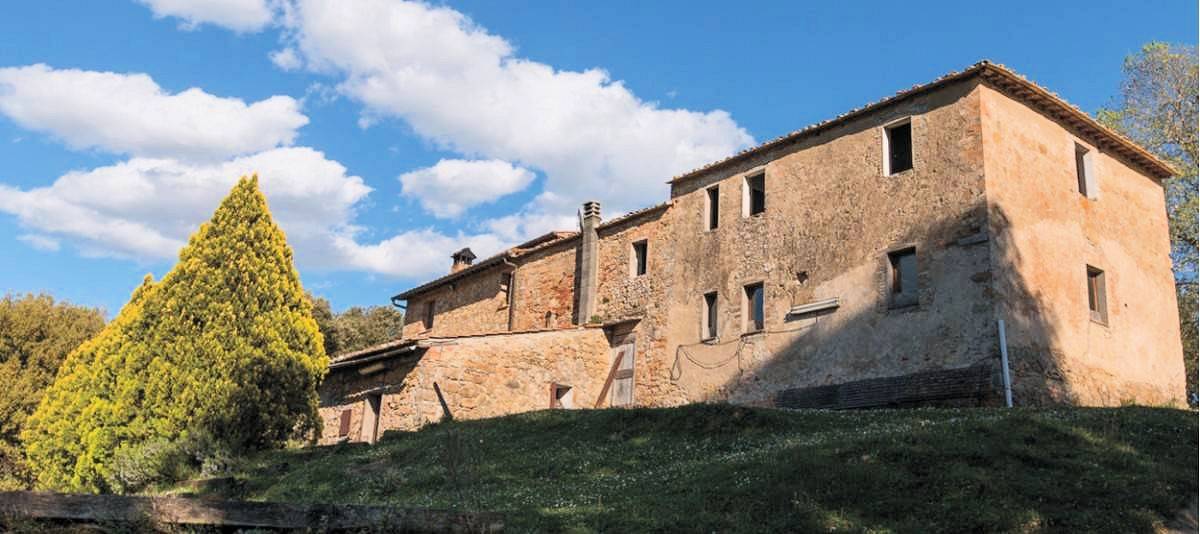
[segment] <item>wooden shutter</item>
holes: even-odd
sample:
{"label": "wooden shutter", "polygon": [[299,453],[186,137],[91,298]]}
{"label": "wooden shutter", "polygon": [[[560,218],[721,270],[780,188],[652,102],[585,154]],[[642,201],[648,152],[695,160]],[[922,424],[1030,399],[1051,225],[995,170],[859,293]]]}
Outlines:
{"label": "wooden shutter", "polygon": [[343,409],[340,415],[339,433],[338,434],[339,437],[344,437],[348,435],[350,430],[352,411],[349,409]]}
{"label": "wooden shutter", "polygon": [[623,406],[632,404],[633,400],[635,343],[626,343],[614,349],[615,356],[620,362],[613,380],[611,406]]}

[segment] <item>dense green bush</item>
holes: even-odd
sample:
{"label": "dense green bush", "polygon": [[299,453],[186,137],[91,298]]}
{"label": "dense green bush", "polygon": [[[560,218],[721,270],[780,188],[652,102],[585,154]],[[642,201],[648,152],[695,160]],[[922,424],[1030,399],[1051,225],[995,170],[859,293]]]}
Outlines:
{"label": "dense green bush", "polygon": [[66,302],[56,302],[51,296],[29,294],[22,296],[6,295],[0,299],[0,384],[5,385],[0,391],[0,490],[19,489],[28,486],[28,475],[21,457],[18,437],[27,418],[34,410],[68,353],[99,331],[104,325],[103,315],[98,309],[76,306]]}
{"label": "dense green bush", "polygon": [[[111,325],[71,354],[23,432],[28,460],[40,487],[78,491],[125,491],[172,474],[179,449],[202,447],[185,453],[196,463],[208,456],[273,447],[318,429],[316,388],[328,365],[322,341],[282,232],[273,222],[255,178],[243,178],[181,252],[177,265],[157,284],[147,278]],[[155,461],[132,465],[138,452],[157,455],[162,473],[149,473]]]}

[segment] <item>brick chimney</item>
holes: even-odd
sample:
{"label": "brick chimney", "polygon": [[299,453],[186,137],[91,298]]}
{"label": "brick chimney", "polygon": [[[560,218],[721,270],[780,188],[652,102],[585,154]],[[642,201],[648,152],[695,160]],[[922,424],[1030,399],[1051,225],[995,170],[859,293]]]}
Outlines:
{"label": "brick chimney", "polygon": [[581,249],[579,258],[580,266],[580,279],[578,283],[578,306],[576,324],[587,324],[596,311],[597,280],[599,255],[597,228],[601,222],[600,202],[592,201],[584,202],[580,217]]}
{"label": "brick chimney", "polygon": [[450,273],[456,273],[472,265],[473,262],[476,258],[475,254],[468,248],[464,248],[450,255],[453,261]]}

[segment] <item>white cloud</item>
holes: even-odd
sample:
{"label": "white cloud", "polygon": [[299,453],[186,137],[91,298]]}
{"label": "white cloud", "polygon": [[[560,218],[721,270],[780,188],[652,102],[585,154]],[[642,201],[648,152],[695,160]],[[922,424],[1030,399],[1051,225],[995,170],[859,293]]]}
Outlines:
{"label": "white cloud", "polygon": [[724,111],[701,112],[663,108],[642,100],[602,70],[566,71],[516,56],[511,43],[484,30],[453,9],[406,1],[366,0],[353,3],[353,10],[337,0],[295,0],[286,11],[287,47],[296,50],[308,69],[342,77],[338,90],[366,105],[360,125],[367,126],[384,117],[398,117],[408,122],[415,132],[440,146],[474,158],[499,159],[546,173],[545,197],[522,210],[528,218],[551,213],[570,214],[583,199],[600,199],[610,214],[660,202],[666,195],[666,178],[731,154],[754,140]]}
{"label": "white cloud", "polygon": [[167,93],[147,75],[60,69],[38,64],[24,67],[0,68],[0,112],[27,129],[48,133],[77,149],[94,148],[110,152],[149,157],[167,157],[191,160],[212,160],[256,152],[292,143],[299,128],[308,123],[298,101],[288,96],[274,96],[249,104],[237,98],[221,98],[194,88],[174,94]]}
{"label": "white cloud", "polygon": [[182,20],[181,26],[185,29],[193,29],[202,24],[209,23],[241,32],[251,32],[260,30],[273,20],[275,11],[270,0],[137,0],[151,9],[156,18],[175,17]]}
{"label": "white cloud", "polygon": [[443,159],[433,166],[409,172],[400,176],[403,194],[418,198],[425,209],[437,217],[448,218],[458,217],[466,209],[524,189],[534,180],[535,175],[530,171],[500,160],[470,160]]}
{"label": "white cloud", "polygon": [[293,48],[286,48],[281,50],[275,51],[269,54],[270,60],[277,66],[283,70],[287,71],[296,70],[302,66],[302,61]]}
{"label": "white cloud", "polygon": [[47,236],[36,234],[24,234],[18,236],[17,239],[27,244],[36,250],[47,251],[51,252],[60,250],[60,244],[59,240]]}
{"label": "white cloud", "polygon": [[498,252],[506,244],[493,235],[447,235],[428,229],[407,231],[375,243],[362,243],[363,228],[352,224],[357,208],[372,190],[359,177],[348,174],[345,167],[309,147],[279,148],[221,163],[196,164],[167,159],[139,158],[91,170],[66,173],[49,186],[27,190],[0,185],[0,211],[15,215],[22,226],[36,231],[18,238],[35,247],[57,247],[59,237],[72,241],[85,256],[105,256],[141,260],[166,260],[174,258],[187,239],[212,213],[240,176],[257,173],[274,218],[286,234],[300,267],[322,270],[360,270],[396,276],[421,277],[442,274],[448,266],[448,253],[462,246],[472,246],[480,255]]}

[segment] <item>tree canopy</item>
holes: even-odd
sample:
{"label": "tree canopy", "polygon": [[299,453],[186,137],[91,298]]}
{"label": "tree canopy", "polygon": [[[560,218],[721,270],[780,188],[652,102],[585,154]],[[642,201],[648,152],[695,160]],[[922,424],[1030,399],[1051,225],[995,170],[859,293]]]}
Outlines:
{"label": "tree canopy", "polygon": [[131,491],[147,481],[141,462],[164,457],[163,451],[173,451],[198,461],[224,453],[238,453],[278,445],[291,438],[307,435],[319,427],[316,389],[328,364],[321,337],[282,231],[274,224],[256,178],[242,178],[216,210],[210,222],[202,225],[181,251],[176,265],[156,284],[148,276],[116,318],[101,333],[72,352],[23,432],[29,463],[41,487],[79,491]]}
{"label": "tree canopy", "polygon": [[341,313],[334,313],[327,299],[310,295],[314,310],[314,316],[323,335],[326,353],[331,357],[396,339],[401,335],[404,317],[403,313],[391,306],[352,307]]}
{"label": "tree canopy", "polygon": [[0,299],[0,382],[5,386],[0,393],[0,489],[14,489],[28,485],[21,457],[18,438],[27,418],[34,410],[68,353],[99,331],[104,326],[104,317],[100,310],[55,301],[52,296],[27,294],[22,296],[6,295]]}
{"label": "tree canopy", "polygon": [[1198,137],[1198,101],[1200,97],[1200,72],[1198,68],[1197,49],[1195,45],[1176,45],[1155,42],[1144,45],[1139,52],[1126,58],[1120,98],[1114,108],[1101,110],[1097,115],[1101,122],[1134,140],[1174,166],[1179,174],[1165,183],[1172,244],[1172,254],[1177,285],[1185,363],[1187,368],[1189,401],[1195,406],[1197,399],[1197,285],[1198,217],[1200,206],[1197,199],[1198,155],[1200,144]]}

